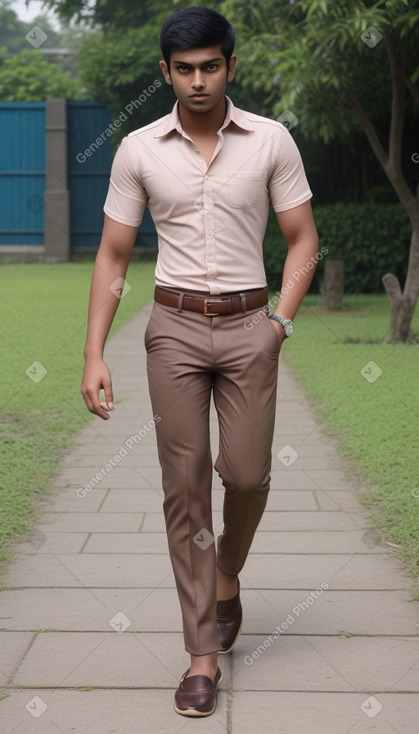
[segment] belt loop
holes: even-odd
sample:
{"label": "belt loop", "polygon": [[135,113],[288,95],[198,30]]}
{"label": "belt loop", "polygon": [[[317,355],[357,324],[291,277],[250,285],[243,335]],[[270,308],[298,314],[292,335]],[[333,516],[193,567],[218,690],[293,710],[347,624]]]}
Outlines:
{"label": "belt loop", "polygon": [[247,303],[245,294],[241,292],[240,295],[239,293],[241,299],[242,307],[243,314],[245,314],[247,310]]}
{"label": "belt loop", "polygon": [[183,301],[186,293],[182,292],[180,294],[179,292],[177,312],[178,311],[180,314],[183,310]]}

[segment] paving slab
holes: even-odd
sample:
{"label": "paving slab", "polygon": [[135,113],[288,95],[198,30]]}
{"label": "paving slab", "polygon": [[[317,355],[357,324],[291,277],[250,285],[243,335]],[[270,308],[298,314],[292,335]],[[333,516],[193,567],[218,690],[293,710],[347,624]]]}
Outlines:
{"label": "paving slab", "polygon": [[[94,484],[95,480],[98,480],[102,489],[117,488],[119,487],[145,489],[161,486],[161,474],[158,469],[152,469],[145,467],[142,469],[117,465],[110,470],[101,472],[102,469],[106,470],[106,466],[98,464],[96,472],[89,467],[68,468],[55,480],[55,486],[60,487],[85,487],[86,484]],[[102,475],[99,479],[95,476],[98,472]],[[150,472],[154,473],[150,477]]]}
{"label": "paving slab", "polygon": [[130,631],[181,632],[180,612],[173,580],[169,588],[58,588],[18,589],[4,591],[2,627],[6,630],[38,631],[42,629],[66,632],[71,631],[111,631],[110,623],[116,614],[122,613],[129,619]]}
{"label": "paving slab", "polygon": [[13,565],[13,574],[9,571],[5,577],[5,585],[9,588],[28,586],[35,588],[47,585],[49,580],[46,569],[56,569],[56,576],[55,585],[60,586],[83,586],[92,587],[96,586],[125,587],[144,587],[157,586],[172,576],[172,571],[168,554],[149,554],[140,556],[135,554],[120,554],[109,552],[105,554],[87,554],[89,553],[44,555],[39,561],[33,556],[16,561]]}
{"label": "paving slab", "polygon": [[273,585],[277,588],[310,588],[313,584],[317,585],[319,579],[327,581],[329,589],[379,590],[384,589],[410,589],[411,581],[403,575],[401,565],[392,556],[386,555],[366,557],[362,555],[338,555],[330,553],[328,554],[319,554],[314,557],[307,556],[307,564],[302,563],[301,555],[284,554],[283,556],[276,554],[273,559],[271,555],[261,554],[249,554],[242,575],[244,575],[248,584],[256,588],[269,588]]}
{"label": "paving slab", "polygon": [[302,490],[286,490],[271,491],[269,493],[265,511],[279,511],[283,512],[294,511],[320,511],[315,492],[312,490],[300,489]]}
{"label": "paving slab", "polygon": [[346,734],[413,734],[417,729],[417,711],[419,707],[419,696],[404,694],[381,694],[371,697],[367,692],[361,693],[259,692],[251,691],[236,692],[232,700],[231,716],[232,732],[261,732],[268,734]]}
{"label": "paving slab", "polygon": [[58,512],[58,513],[76,511],[77,513],[82,512],[97,512],[100,508],[109,490],[97,487],[93,487],[90,491],[83,492],[81,496],[77,494],[78,488],[72,487],[61,491],[52,493],[42,504],[44,513],[51,512],[51,513]]}
{"label": "paving slab", "polygon": [[340,510],[351,513],[362,512],[367,516],[360,502],[360,495],[354,493],[354,490],[343,490],[339,491],[331,490],[321,490],[319,489],[314,492],[318,505],[319,511],[335,511]]}
{"label": "paving slab", "polygon": [[168,546],[166,533],[122,533],[118,534],[98,533],[91,533],[83,549],[83,554],[98,553],[107,553],[111,547],[116,553],[153,554],[159,553],[167,555]]}
{"label": "paving slab", "polygon": [[294,634],[316,634],[339,635],[343,633],[362,635],[419,635],[419,623],[416,605],[410,601],[409,590],[375,591],[363,591],[353,590],[345,591],[327,590],[316,597],[313,592],[320,588],[322,583],[327,584],[327,579],[313,578],[310,588],[303,590],[287,590],[281,591],[261,588],[243,591],[243,597],[246,601],[246,612],[243,623],[243,633],[256,633],[267,634],[291,614],[295,618],[290,626],[290,631]]}
{"label": "paving slab", "polygon": [[[15,670],[18,666],[32,643],[34,636],[31,632],[23,631],[22,632],[16,631],[6,632],[2,630],[0,633],[0,648],[2,653],[0,661],[0,686],[6,685],[10,680]],[[1,619],[2,629],[5,620]]]}
{"label": "paving slab", "polygon": [[[170,733],[205,731],[229,734],[278,734],[364,734],[412,734],[417,731],[419,638],[418,604],[410,597],[411,584],[384,538],[372,529],[360,501],[364,486],[348,474],[338,452],[338,442],[326,435],[281,355],[272,468],[272,487],[265,513],[240,576],[244,614],[242,633],[232,655],[219,657],[224,676],[215,715],[203,720],[184,719],[173,712],[173,693],[190,662],[183,643],[180,608],[169,558],[162,507],[163,496],[154,429],[147,425],[152,418],[145,368],[143,338],[151,303],[109,340],[106,351],[116,395],[116,409],[109,422],[87,421],[61,465],[50,492],[38,502],[39,514],[30,531],[15,546],[13,560],[7,567],[0,596],[0,714],[2,734],[58,734]],[[213,471],[213,534],[222,532],[222,479]],[[210,416],[211,455],[218,454],[218,426],[213,405]],[[283,447],[296,449],[298,458],[288,467]]]}
{"label": "paving slab", "polygon": [[[278,639],[258,636],[251,636],[240,639],[235,648],[233,685],[238,689],[267,690],[333,691],[338,692],[352,691],[397,692],[416,692],[419,660],[419,640],[405,639],[385,639],[377,637],[363,638],[349,638],[297,636],[287,636],[278,634]],[[416,675],[416,682],[411,672]]]}
{"label": "paving slab", "polygon": [[140,530],[144,517],[144,513],[105,513],[65,512],[56,513],[46,512],[43,516],[41,521],[35,525],[42,531],[45,527],[56,532],[60,531],[65,532],[108,532],[112,531],[125,532],[135,532]]}
{"label": "paving slab", "polygon": [[313,554],[320,553],[367,554],[371,553],[380,554],[393,552],[390,548],[380,544],[378,533],[357,527],[352,530],[336,532],[320,532],[312,530],[302,531],[268,531],[256,533],[250,552],[267,553],[290,553]]}
{"label": "paving slab", "polygon": [[21,558],[25,555],[51,553],[80,553],[90,535],[88,533],[72,532],[73,533],[52,532],[44,528],[42,532],[34,529],[27,535],[27,539],[15,544],[14,549],[16,556]]}
{"label": "paving slab", "polygon": [[[173,706],[174,689],[170,688],[161,690],[102,690],[54,690],[36,689],[10,690],[8,697],[0,702],[0,707],[2,718],[2,734],[48,734],[163,734],[197,734],[202,732],[202,720],[180,718],[174,711]],[[204,720],[206,734],[218,734],[227,730],[228,703],[228,694],[222,681],[217,699],[217,708],[215,713]]]}
{"label": "paving slab", "polygon": [[338,532],[342,530],[350,530],[356,528],[361,528],[365,526],[366,520],[358,515],[352,515],[343,511],[318,512],[314,513],[300,512],[282,512],[268,511],[265,512],[259,525],[260,531],[286,531],[288,532],[304,530],[311,532],[320,530],[326,532]]}
{"label": "paving slab", "polygon": [[121,632],[111,630],[107,632],[72,632],[62,633],[56,632],[38,633],[29,651],[13,675],[12,684],[21,686],[33,685],[37,687],[76,687],[85,686],[121,688],[129,687],[176,688],[179,681],[179,668],[182,663],[187,667],[188,657],[183,649],[181,634],[163,633],[158,634]]}

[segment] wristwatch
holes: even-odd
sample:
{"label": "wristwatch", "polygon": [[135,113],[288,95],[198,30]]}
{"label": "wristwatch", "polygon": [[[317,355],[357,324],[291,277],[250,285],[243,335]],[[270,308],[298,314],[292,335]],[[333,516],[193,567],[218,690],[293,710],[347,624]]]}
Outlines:
{"label": "wristwatch", "polygon": [[275,314],[272,314],[268,317],[278,322],[283,327],[285,334],[285,338],[290,337],[293,332],[293,323],[291,319],[287,319],[279,315]]}

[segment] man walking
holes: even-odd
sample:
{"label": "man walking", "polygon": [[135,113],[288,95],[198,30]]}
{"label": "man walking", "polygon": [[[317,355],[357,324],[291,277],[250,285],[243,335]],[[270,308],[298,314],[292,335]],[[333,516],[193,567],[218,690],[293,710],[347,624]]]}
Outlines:
{"label": "man walking", "polygon": [[[276,398],[278,358],[283,340],[292,333],[292,321],[309,286],[313,271],[305,268],[306,274],[284,291],[270,319],[267,314],[267,289],[261,249],[271,202],[288,246],[282,282],[317,256],[318,243],[310,205],[311,194],[298,150],[289,132],[280,123],[236,108],[225,93],[235,74],[234,30],[225,18],[209,8],[193,7],[181,10],[167,19],[161,31],[161,70],[167,83],[173,86],[177,101],[171,113],[123,138],[114,160],[105,209],[104,229],[92,279],[82,392],[88,409],[107,421],[114,407],[110,374],[103,360],[104,345],[119,302],[109,286],[125,276],[138,227],[148,205],[158,233],[159,251],[155,274],[155,301],[145,334],[148,380],[153,413],[160,416],[156,431],[164,497],[163,505],[171,560],[181,607],[185,648],[192,659],[175,695],[175,711],[186,716],[207,716],[215,710],[217,689],[222,679],[217,654],[231,651],[240,632],[242,620],[239,577],[268,498]],[[212,395],[219,422],[219,450],[215,465],[224,485],[223,533],[213,542],[211,507],[212,460],[209,441],[209,412]],[[99,389],[105,391],[105,404],[99,403]]]}

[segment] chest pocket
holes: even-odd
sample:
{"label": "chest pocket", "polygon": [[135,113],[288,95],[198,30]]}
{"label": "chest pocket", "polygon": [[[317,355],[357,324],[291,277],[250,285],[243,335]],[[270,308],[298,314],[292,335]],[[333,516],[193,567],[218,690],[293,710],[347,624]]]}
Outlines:
{"label": "chest pocket", "polygon": [[229,203],[234,208],[245,209],[254,207],[262,203],[267,194],[267,190],[264,181],[265,177],[263,171],[251,171],[247,170],[238,172],[231,172],[229,182]]}

